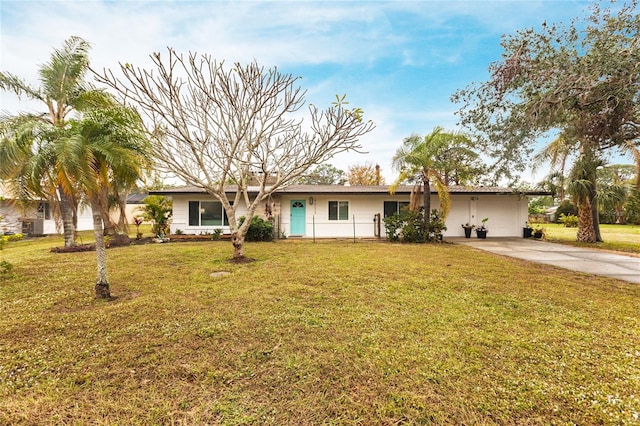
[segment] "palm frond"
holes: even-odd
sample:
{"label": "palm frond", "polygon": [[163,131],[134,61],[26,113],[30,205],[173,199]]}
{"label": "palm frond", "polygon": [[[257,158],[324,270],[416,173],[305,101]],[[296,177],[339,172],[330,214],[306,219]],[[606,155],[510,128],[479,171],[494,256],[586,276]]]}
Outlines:
{"label": "palm frond", "polygon": [[86,90],[85,85],[84,78],[88,70],[89,63],[88,52],[90,48],[90,44],[79,37],[73,36],[66,40],[62,49],[56,49],[52,54],[48,63],[41,66],[39,71],[42,88],[47,98],[55,100],[59,105],[67,105],[71,104],[70,100],[74,100],[82,91]]}
{"label": "palm frond", "polygon": [[44,101],[44,98],[40,92],[40,91],[30,86],[23,80],[17,76],[13,74],[6,72],[0,72],[0,89],[13,92],[20,97],[24,95],[29,98]]}

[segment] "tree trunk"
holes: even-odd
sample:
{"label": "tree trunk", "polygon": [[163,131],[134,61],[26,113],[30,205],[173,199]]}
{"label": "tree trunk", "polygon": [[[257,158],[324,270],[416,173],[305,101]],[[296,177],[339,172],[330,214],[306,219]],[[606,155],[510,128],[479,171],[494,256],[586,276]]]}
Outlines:
{"label": "tree trunk", "polygon": [[430,218],[431,205],[430,200],[430,181],[427,175],[423,173],[423,182],[424,190],[423,197],[424,215],[425,229],[427,233],[429,232]]}
{"label": "tree trunk", "polygon": [[596,185],[596,181],[594,178],[592,184],[592,189],[590,199],[591,208],[594,231],[594,234],[596,242],[603,242],[601,235],[599,224],[599,220],[598,203],[596,199],[597,190]]}
{"label": "tree trunk", "polygon": [[64,245],[66,247],[71,247],[76,245],[75,234],[76,227],[74,225],[74,215],[69,195],[65,193],[61,186],[59,186],[58,190],[60,201],[60,213],[63,225]]}
{"label": "tree trunk", "polygon": [[583,200],[578,203],[579,227],[578,225],[577,241],[584,242],[593,243],[597,241],[595,231],[591,203],[587,200]]}
{"label": "tree trunk", "polygon": [[129,228],[128,219],[126,213],[126,200],[129,194],[127,190],[123,196],[123,201],[118,203],[119,214],[119,218],[117,226],[119,230],[125,233],[129,233]]}
{"label": "tree trunk", "polygon": [[244,249],[245,235],[241,235],[243,234],[237,230],[231,234],[231,241],[234,249],[233,258],[234,261],[244,259],[245,257]]}
{"label": "tree trunk", "polygon": [[103,226],[99,203],[93,200],[91,202],[95,243],[97,262],[97,278],[95,286],[95,297],[98,298],[107,299],[111,298],[107,273],[106,248],[103,233]]}

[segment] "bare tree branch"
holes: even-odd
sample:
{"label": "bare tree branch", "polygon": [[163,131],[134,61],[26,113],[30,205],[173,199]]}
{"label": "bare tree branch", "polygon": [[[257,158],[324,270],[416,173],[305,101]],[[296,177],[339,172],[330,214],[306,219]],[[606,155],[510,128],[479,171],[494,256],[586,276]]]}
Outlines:
{"label": "bare tree branch", "polygon": [[[227,213],[232,233],[237,233],[240,249],[236,248],[235,257],[243,257],[242,242],[258,204],[276,190],[295,183],[310,167],[324,162],[340,152],[362,150],[357,139],[375,128],[371,121],[363,121],[361,109],[347,109],[344,96],[324,111],[310,104],[308,124],[300,116],[306,92],[296,85],[300,78],[279,72],[277,68],[266,69],[253,62],[247,65],[236,63],[229,67],[207,55],[190,54],[186,57],[169,48],[166,58],[155,52],[151,57],[154,67],[150,70],[120,64],[121,77],[116,77],[111,70],[95,73],[97,80],[115,90],[125,102],[135,104],[150,121],[155,154],[159,166],[191,185],[201,188],[221,201]],[[236,216],[236,207],[242,198],[247,206],[246,220],[240,226]],[[258,178],[258,195],[254,198],[249,197],[248,184],[251,178]],[[229,184],[237,185],[238,190],[232,203],[227,199],[226,190]]]}

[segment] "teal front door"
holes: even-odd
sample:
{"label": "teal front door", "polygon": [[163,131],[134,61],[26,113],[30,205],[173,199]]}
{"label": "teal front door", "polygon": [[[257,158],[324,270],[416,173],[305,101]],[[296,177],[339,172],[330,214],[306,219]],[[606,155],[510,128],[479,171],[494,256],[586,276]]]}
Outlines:
{"label": "teal front door", "polygon": [[290,221],[291,219],[290,231],[291,235],[300,236],[304,236],[306,229],[306,209],[305,200],[290,200]]}

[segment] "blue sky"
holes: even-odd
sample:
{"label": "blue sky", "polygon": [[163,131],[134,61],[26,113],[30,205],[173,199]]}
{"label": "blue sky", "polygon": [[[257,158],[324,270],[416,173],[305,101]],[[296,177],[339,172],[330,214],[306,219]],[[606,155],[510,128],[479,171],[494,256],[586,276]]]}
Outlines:
{"label": "blue sky", "polygon": [[[363,108],[366,118],[375,121],[377,128],[361,140],[367,155],[347,154],[336,157],[331,163],[345,170],[352,164],[379,163],[388,182],[394,177],[389,161],[404,137],[414,133],[427,134],[437,125],[456,130],[456,106],[450,102],[450,94],[471,83],[487,80],[489,63],[500,59],[500,36],[528,27],[539,28],[543,21],[568,23],[571,18],[585,15],[590,2],[582,1],[331,1],[170,1],[113,0],[107,1],[23,1],[0,0],[0,70],[13,72],[37,86],[37,65],[47,61],[51,51],[73,34],[92,43],[91,61],[94,68],[116,68],[119,61],[148,67],[150,54],[170,46],[181,52],[195,51],[231,62],[256,60],[264,66],[277,66],[281,71],[302,77],[300,84],[307,92],[307,102],[327,107],[337,95],[346,93],[351,105]],[[1,92],[0,110],[10,113],[33,109],[33,105]],[[543,178],[544,170],[533,175],[526,173],[522,179],[532,181]]]}

